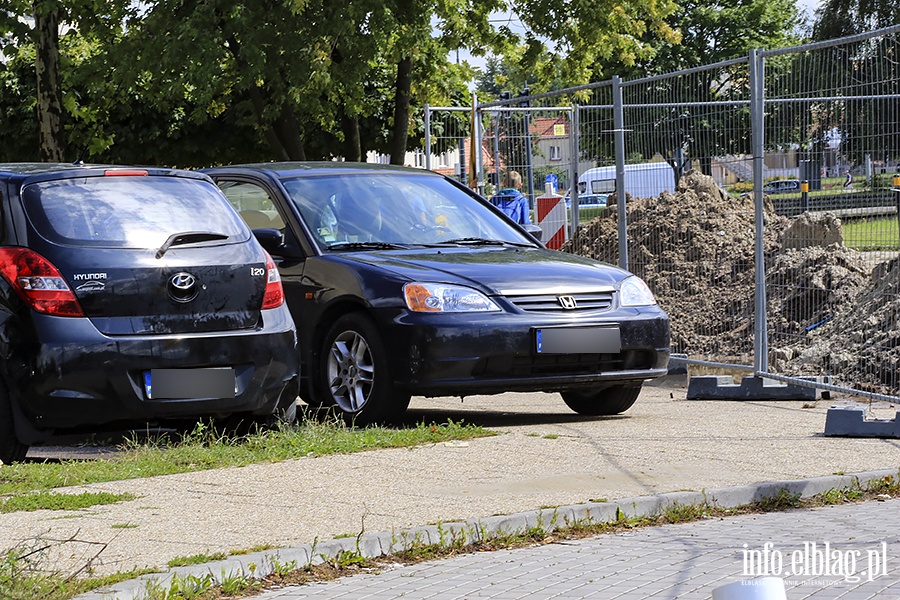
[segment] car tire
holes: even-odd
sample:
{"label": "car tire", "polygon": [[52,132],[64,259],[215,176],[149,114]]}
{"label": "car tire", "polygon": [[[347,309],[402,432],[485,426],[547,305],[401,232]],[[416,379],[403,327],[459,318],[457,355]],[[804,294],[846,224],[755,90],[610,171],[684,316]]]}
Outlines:
{"label": "car tire", "polygon": [[340,317],[329,329],[324,337],[316,379],[316,396],[324,400],[323,405],[339,410],[346,422],[359,426],[391,423],[401,417],[409,405],[410,395],[397,388],[394,384],[385,347],[375,324],[366,314],[355,312]]}
{"label": "car tire", "polygon": [[12,409],[12,402],[8,388],[4,382],[0,379],[0,460],[4,464],[10,464],[14,462],[19,462],[25,459],[29,446],[20,442],[16,435]]}
{"label": "car tire", "polygon": [[568,391],[560,393],[566,405],[578,414],[592,416],[615,415],[626,411],[635,403],[641,390],[641,385],[616,385],[599,390],[577,391]]}

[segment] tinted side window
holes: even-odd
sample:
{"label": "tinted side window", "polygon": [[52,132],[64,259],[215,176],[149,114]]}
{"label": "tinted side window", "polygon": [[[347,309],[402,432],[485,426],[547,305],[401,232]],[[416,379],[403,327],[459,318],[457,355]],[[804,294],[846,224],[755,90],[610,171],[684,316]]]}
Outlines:
{"label": "tinted side window", "polygon": [[53,242],[72,245],[87,245],[129,248],[157,248],[173,233],[200,231],[227,235],[230,241],[242,241],[247,239],[245,228],[214,186],[207,182],[183,178],[145,176],[141,177],[95,177],[49,181],[31,184],[24,188],[23,197],[26,213],[40,234]]}
{"label": "tinted side window", "polygon": [[220,181],[219,186],[226,197],[251,229],[268,228],[283,229],[285,225],[272,198],[265,189],[253,183],[228,181]]}

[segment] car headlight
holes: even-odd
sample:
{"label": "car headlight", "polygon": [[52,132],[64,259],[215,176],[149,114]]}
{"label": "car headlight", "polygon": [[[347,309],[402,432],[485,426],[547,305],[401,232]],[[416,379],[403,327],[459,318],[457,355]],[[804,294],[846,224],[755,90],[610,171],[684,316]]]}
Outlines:
{"label": "car headlight", "polygon": [[500,311],[499,307],[490,299],[483,294],[473,289],[461,286],[433,283],[409,283],[404,286],[405,301],[409,309],[416,312],[483,312]]}
{"label": "car headlight", "polygon": [[655,305],[656,301],[651,291],[645,282],[640,278],[636,276],[629,276],[619,284],[620,305],[625,307],[646,306]]}

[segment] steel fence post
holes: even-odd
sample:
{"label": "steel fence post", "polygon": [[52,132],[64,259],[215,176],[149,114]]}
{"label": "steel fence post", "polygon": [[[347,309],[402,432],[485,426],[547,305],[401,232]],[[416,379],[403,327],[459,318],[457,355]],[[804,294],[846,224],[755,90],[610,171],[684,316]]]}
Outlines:
{"label": "steel fence post", "polygon": [[893,191],[894,193],[897,211],[898,235],[900,235],[900,174],[895,174],[893,177]]}
{"label": "steel fence post", "polygon": [[473,93],[473,113],[474,117],[472,125],[473,148],[474,173],[478,192],[484,196],[484,186],[485,186],[482,143],[483,137],[482,126],[482,111],[478,104],[477,95]]}
{"label": "steel fence post", "polygon": [[764,123],[764,59],[755,49],[750,51],[749,66],[751,85],[750,93],[753,158],[752,162],[755,211],[755,269],[756,277],[755,294],[754,367],[756,373],[768,372],[768,342],[766,302],[763,200],[763,165],[765,146]]}
{"label": "steel fence post", "polygon": [[570,120],[572,129],[570,138],[571,142],[572,160],[570,164],[570,181],[569,190],[571,222],[571,230],[570,239],[575,240],[578,232],[580,218],[578,200],[578,168],[580,160],[580,142],[579,138],[580,130],[580,108],[573,103]]}
{"label": "steel fence post", "polygon": [[431,144],[430,121],[430,114],[431,110],[429,105],[427,103],[424,107],[425,148],[425,167],[427,170],[431,170]]}
{"label": "steel fence post", "polygon": [[619,245],[619,266],[623,269],[628,269],[627,227],[626,218],[625,162],[624,111],[624,107],[621,80],[619,76],[614,76],[612,80],[614,123],[614,140],[616,171],[616,191]]}

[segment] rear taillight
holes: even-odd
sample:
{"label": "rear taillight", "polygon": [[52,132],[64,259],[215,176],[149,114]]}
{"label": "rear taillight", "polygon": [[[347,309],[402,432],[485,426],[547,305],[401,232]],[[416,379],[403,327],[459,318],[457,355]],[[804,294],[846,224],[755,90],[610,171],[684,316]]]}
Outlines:
{"label": "rear taillight", "polygon": [[44,257],[29,249],[18,247],[1,247],[0,252],[0,273],[11,285],[23,300],[35,311],[56,316],[69,317],[83,317],[84,313],[72,290],[56,268]]}
{"label": "rear taillight", "polygon": [[267,281],[262,305],[262,309],[272,309],[281,306],[284,302],[284,293],[279,272],[272,258],[266,252],[266,259]]}

